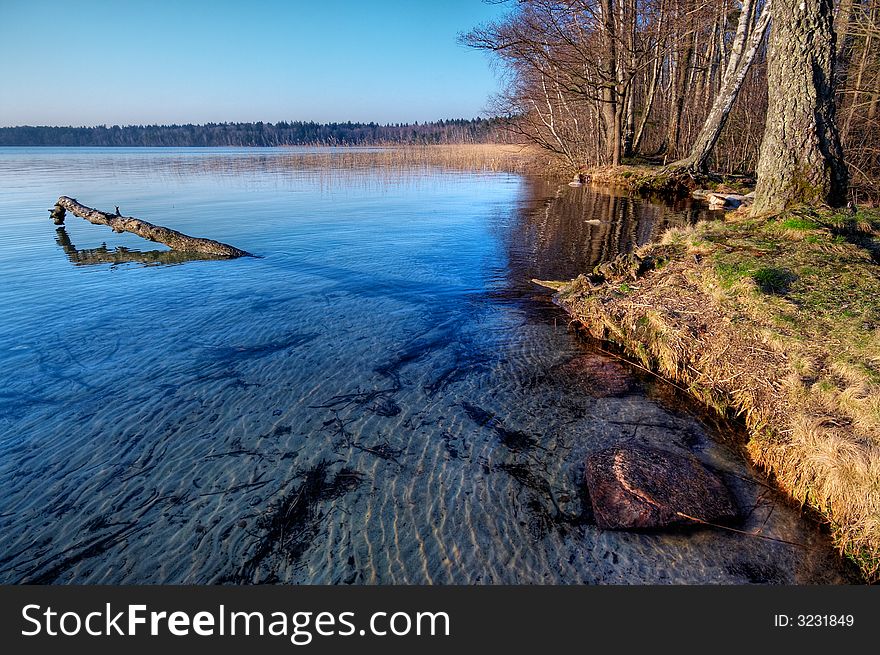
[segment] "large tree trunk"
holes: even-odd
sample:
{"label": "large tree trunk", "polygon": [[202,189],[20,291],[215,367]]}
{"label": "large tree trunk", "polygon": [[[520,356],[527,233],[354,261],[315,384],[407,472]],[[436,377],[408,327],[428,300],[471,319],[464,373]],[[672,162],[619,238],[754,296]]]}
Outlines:
{"label": "large tree trunk", "polygon": [[757,0],[743,0],[736,34],[720,88],[704,123],[687,157],[673,165],[687,168],[695,172],[707,172],[709,159],[735,102],[747,73],[763,39],[769,21],[772,0],[767,0],[760,18],[753,24]]}
{"label": "large tree trunk", "polygon": [[68,211],[94,224],[110,226],[115,232],[130,232],[150,241],[161,243],[176,251],[200,253],[220,257],[235,257],[250,256],[250,254],[232,246],[208,239],[192,237],[173,230],[131,217],[125,217],[100,211],[81,204],[75,199],[65,196],[60,196],[53,211],[52,217],[57,225],[63,225],[65,212]]}
{"label": "large tree trunk", "polygon": [[614,166],[619,165],[621,156],[621,134],[622,130],[621,115],[618,105],[620,99],[618,95],[619,74],[617,32],[615,9],[615,0],[601,0],[602,21],[604,44],[604,60],[599,67],[600,74],[602,78],[601,101],[601,118],[603,127],[604,145],[606,162]]}
{"label": "large tree trunk", "polygon": [[835,101],[833,83],[835,40],[832,24],[833,0],[775,0],[772,9],[773,28],[771,33],[768,66],[769,95],[766,127],[760,152],[754,214],[779,212],[798,204],[823,204],[835,207],[845,204],[848,178],[835,119]]}

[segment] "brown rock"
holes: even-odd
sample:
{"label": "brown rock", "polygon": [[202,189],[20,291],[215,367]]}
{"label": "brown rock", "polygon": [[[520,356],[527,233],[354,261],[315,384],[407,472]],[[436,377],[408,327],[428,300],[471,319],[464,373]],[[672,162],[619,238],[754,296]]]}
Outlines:
{"label": "brown rock", "polygon": [[729,522],[738,517],[738,509],[729,491],[721,479],[694,458],[643,447],[610,448],[593,454],[587,460],[585,476],[597,525],[604,529],[655,529],[680,524],[694,524],[690,517],[713,523]]}
{"label": "brown rock", "polygon": [[620,395],[629,391],[632,386],[632,379],[628,371],[623,365],[611,358],[597,353],[593,353],[576,357],[562,365],[560,369],[563,374],[572,377],[575,383],[583,387],[586,392],[595,397],[604,397]]}

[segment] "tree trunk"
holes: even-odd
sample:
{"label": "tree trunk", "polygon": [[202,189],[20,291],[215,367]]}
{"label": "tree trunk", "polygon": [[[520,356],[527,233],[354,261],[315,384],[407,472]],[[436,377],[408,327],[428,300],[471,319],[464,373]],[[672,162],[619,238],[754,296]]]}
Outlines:
{"label": "tree trunk", "polygon": [[635,0],[629,0],[626,6],[622,5],[621,18],[621,27],[626,30],[627,38],[626,48],[627,52],[627,74],[629,78],[629,83],[621,89],[621,100],[624,104],[625,110],[622,132],[622,156],[631,157],[634,153],[633,148],[635,132],[635,98],[634,77],[637,66],[636,57],[636,23],[637,9]]}
{"label": "tree trunk", "polygon": [[626,96],[626,108],[623,132],[623,143],[622,148],[624,157],[631,157],[634,153],[633,149],[635,130],[634,99],[634,94],[630,91]]}
{"label": "tree trunk", "polygon": [[601,113],[603,128],[606,162],[614,166],[619,165],[621,154],[621,126],[618,91],[619,72],[617,35],[615,9],[615,0],[601,0],[601,4],[603,23],[604,53],[605,57],[604,65],[600,65],[600,74],[602,78],[601,100],[602,106]]}
{"label": "tree trunk", "polygon": [[57,225],[63,225],[66,210],[94,224],[110,226],[115,232],[130,232],[150,241],[161,243],[174,250],[231,258],[251,255],[246,252],[229,245],[208,239],[192,237],[173,230],[131,217],[124,217],[117,214],[106,213],[83,205],[73,198],[60,196],[52,213],[52,217]]}
{"label": "tree trunk", "polygon": [[616,97],[616,92],[613,87],[607,86],[602,88],[601,101],[601,119],[603,130],[603,137],[606,163],[615,166],[619,164],[620,158],[621,144]]}
{"label": "tree trunk", "polygon": [[854,38],[850,25],[852,17],[854,0],[840,0],[837,15],[834,22],[834,28],[836,35],[835,72],[835,85],[839,89],[844,87],[851,57]]}
{"label": "tree trunk", "polygon": [[769,90],[767,120],[758,163],[758,180],[753,214],[776,213],[798,204],[822,204],[835,207],[845,205],[848,178],[835,119],[835,101],[833,83],[835,40],[832,24],[833,14],[833,0],[775,0],[772,9],[773,27],[771,35],[768,65],[768,82]]}
{"label": "tree trunk", "polygon": [[638,126],[635,132],[632,148],[633,152],[639,152],[648,120],[653,107],[660,79],[664,57],[665,43],[663,37],[665,13],[665,3],[661,0],[659,8],[656,31],[656,40],[647,46],[654,51],[651,72],[651,76],[648,88],[647,95]]}
{"label": "tree trunk", "polygon": [[656,55],[652,66],[651,79],[648,88],[647,97],[643,108],[638,127],[635,133],[632,149],[635,152],[640,151],[645,129],[653,106],[660,75],[660,71],[662,63],[662,56]]}
{"label": "tree trunk", "polygon": [[752,25],[756,0],[744,0],[742,7],[737,29],[727,66],[722,79],[722,83],[707,117],[687,157],[672,166],[681,166],[696,172],[706,172],[708,168],[708,161],[727,120],[741,88],[746,75],[757,53],[769,22],[772,0],[767,0],[760,18]]}
{"label": "tree trunk", "polygon": [[[692,62],[694,47],[694,38],[692,33],[692,19],[689,14],[693,6],[693,0],[689,0],[682,5],[682,12],[687,18],[683,26],[684,34],[679,36],[679,41],[675,63],[674,77],[672,87],[672,94],[670,98],[670,113],[667,133],[665,154],[667,158],[675,157],[677,153],[682,117],[685,101],[685,93],[689,76],[689,72]],[[685,42],[682,48],[681,43],[682,37]],[[681,14],[677,17],[681,20]]]}
{"label": "tree trunk", "polygon": [[685,101],[685,90],[687,79],[687,70],[690,65],[693,50],[689,43],[677,59],[675,71],[675,80],[673,84],[673,90],[670,101],[670,112],[668,128],[666,139],[666,158],[672,157],[676,155],[681,125],[682,114]]}
{"label": "tree trunk", "polygon": [[[852,86],[852,95],[848,111],[842,127],[842,133],[846,138],[850,135],[853,119],[860,100],[861,93],[863,92],[863,78],[866,69],[870,62],[869,58],[872,52],[872,48],[873,30],[866,30],[864,45],[857,70],[856,77]],[[849,140],[844,138],[845,143]]]}
{"label": "tree trunk", "polygon": [[[870,98],[868,102],[868,108],[866,116],[869,122],[872,122],[877,114],[878,104],[880,104],[880,73],[875,72],[875,80],[874,87],[870,94]],[[868,34],[873,36],[880,33],[880,21],[880,7],[874,5],[868,14],[869,20],[867,28]],[[867,37],[864,46],[866,50],[870,47]]]}

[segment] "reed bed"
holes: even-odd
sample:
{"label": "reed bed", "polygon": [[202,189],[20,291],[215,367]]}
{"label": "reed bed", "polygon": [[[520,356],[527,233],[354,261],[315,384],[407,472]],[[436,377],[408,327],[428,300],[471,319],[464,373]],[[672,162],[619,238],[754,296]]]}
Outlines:
{"label": "reed bed", "polygon": [[414,171],[434,169],[456,171],[512,172],[518,173],[539,171],[543,162],[539,154],[528,145],[506,144],[457,144],[443,145],[317,149],[312,151],[291,153],[288,158],[292,163],[309,168],[320,168],[348,170],[382,169],[394,171]]}
{"label": "reed bed", "polygon": [[176,178],[188,178],[204,175],[228,175],[246,179],[250,174],[256,177],[269,173],[276,174],[279,181],[301,179],[313,181],[325,188],[358,187],[389,183],[419,184],[435,174],[444,172],[481,173],[548,174],[547,158],[528,145],[504,144],[450,145],[375,147],[322,147],[240,150],[233,156],[220,151],[215,155],[210,151],[199,157],[183,158],[158,154],[146,163],[136,156],[127,157],[123,154],[106,159],[107,168],[119,167],[128,170],[135,167],[149,165],[151,173]]}

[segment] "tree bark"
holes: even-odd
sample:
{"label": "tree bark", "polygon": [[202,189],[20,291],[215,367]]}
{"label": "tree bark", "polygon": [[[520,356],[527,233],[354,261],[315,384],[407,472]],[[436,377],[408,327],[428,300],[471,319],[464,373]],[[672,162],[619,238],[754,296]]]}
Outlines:
{"label": "tree bark", "polygon": [[621,112],[618,104],[620,99],[618,95],[619,75],[617,33],[615,10],[615,0],[601,0],[602,22],[605,60],[599,68],[601,77],[601,118],[603,126],[604,144],[606,161],[613,166],[619,165],[621,156],[621,135],[622,131]]}
{"label": "tree bark", "polygon": [[94,224],[110,226],[115,232],[130,232],[150,241],[161,243],[176,251],[191,252],[230,258],[250,256],[247,252],[226,244],[208,239],[192,237],[173,230],[131,217],[125,217],[100,211],[81,204],[75,199],[65,196],[60,196],[53,211],[52,217],[58,225],[63,225],[65,210]]}
{"label": "tree bark", "polygon": [[[683,5],[681,10],[685,17],[684,24],[680,29],[685,31],[679,36],[679,45],[675,60],[674,77],[672,85],[672,94],[670,98],[669,110],[670,114],[666,140],[665,154],[667,159],[677,155],[679,137],[681,130],[682,115],[685,102],[685,94],[694,52],[694,38],[692,26],[692,19],[689,14],[693,6],[692,0],[687,0]],[[683,38],[684,46],[680,44]],[[682,20],[681,14],[677,17]]]}
{"label": "tree bark", "polygon": [[767,120],[757,168],[758,180],[753,214],[777,213],[797,204],[815,204],[836,207],[845,205],[848,178],[835,117],[835,99],[833,85],[835,38],[832,25],[833,0],[775,0],[772,9],[773,28],[771,33],[768,66],[768,82],[769,90]]}
{"label": "tree bark", "polygon": [[631,157],[634,153],[633,147],[635,134],[635,98],[634,77],[637,66],[636,55],[636,23],[637,9],[635,0],[629,0],[624,10],[621,11],[621,26],[626,30],[627,40],[626,47],[627,53],[627,71],[629,83],[623,90],[623,100],[625,108],[622,131],[622,157]]}
{"label": "tree bark", "polygon": [[648,120],[653,107],[660,76],[660,72],[662,64],[662,57],[658,54],[654,59],[652,66],[651,76],[646,99],[635,135],[632,148],[634,152],[639,152]]}

